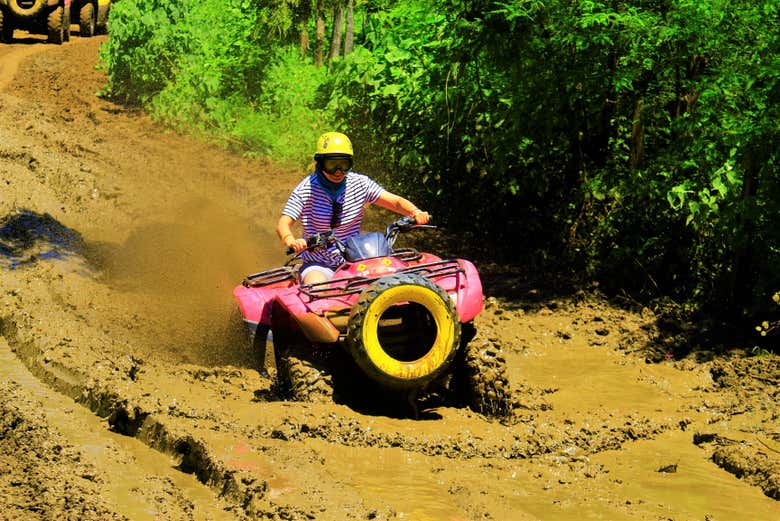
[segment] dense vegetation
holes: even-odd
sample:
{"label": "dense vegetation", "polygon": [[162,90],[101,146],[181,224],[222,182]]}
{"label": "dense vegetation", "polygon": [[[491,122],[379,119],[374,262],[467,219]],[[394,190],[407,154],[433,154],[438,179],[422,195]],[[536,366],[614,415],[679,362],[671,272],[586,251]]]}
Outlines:
{"label": "dense vegetation", "polygon": [[[319,132],[334,128],[351,134],[357,148],[357,166],[432,210],[439,224],[465,228],[499,259],[512,259],[540,269],[568,268],[640,298],[665,297],[730,313],[750,314],[775,309],[771,297],[780,285],[780,163],[780,3],[773,0],[310,0],[122,0],[111,13],[111,38],[102,50],[109,77],[106,93],[127,102],[145,104],[160,119],[189,131],[199,131],[247,153],[266,154],[304,166]],[[521,257],[511,254],[521,244]]]}

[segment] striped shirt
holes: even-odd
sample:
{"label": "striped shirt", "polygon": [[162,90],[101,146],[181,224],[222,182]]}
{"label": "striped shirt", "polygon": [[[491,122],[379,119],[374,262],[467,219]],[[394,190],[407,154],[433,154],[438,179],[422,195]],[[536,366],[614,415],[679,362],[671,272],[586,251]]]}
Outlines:
{"label": "striped shirt", "polygon": [[[310,174],[301,181],[292,192],[284,208],[282,213],[301,223],[303,230],[303,237],[307,238],[317,233],[333,229],[334,234],[338,239],[343,240],[360,233],[360,228],[366,206],[376,201],[384,191],[383,187],[365,175],[350,171],[345,176],[343,189],[338,191],[334,198],[321,184],[316,173]],[[313,263],[323,264],[334,269],[345,261],[334,245],[327,250],[320,249],[304,252],[301,257],[304,264]],[[336,227],[331,226],[333,220]],[[342,209],[339,214],[339,204]]]}

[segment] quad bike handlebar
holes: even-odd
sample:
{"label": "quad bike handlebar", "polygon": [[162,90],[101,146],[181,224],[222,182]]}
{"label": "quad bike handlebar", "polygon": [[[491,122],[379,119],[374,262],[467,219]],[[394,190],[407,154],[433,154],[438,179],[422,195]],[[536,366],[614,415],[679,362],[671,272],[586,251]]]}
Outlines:
{"label": "quad bike handlebar", "polygon": [[[335,245],[342,255],[346,250],[346,244],[340,239],[335,236],[333,230],[317,233],[307,238],[307,247],[296,254],[293,248],[286,248],[285,255],[294,255],[288,260],[288,264],[301,256],[304,252],[328,247]],[[407,216],[399,219],[389,224],[386,229],[384,237],[391,249],[400,233],[406,233],[415,229],[435,229],[437,226],[417,224],[415,217]]]}

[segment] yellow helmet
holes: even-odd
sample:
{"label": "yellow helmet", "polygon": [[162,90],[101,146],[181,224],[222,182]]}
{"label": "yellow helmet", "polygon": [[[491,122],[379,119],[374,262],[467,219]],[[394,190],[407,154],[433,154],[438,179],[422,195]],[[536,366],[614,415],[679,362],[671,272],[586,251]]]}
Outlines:
{"label": "yellow helmet", "polygon": [[316,152],[314,158],[318,159],[335,156],[349,157],[353,157],[353,148],[351,142],[347,136],[338,132],[328,132],[321,135],[317,142]]}

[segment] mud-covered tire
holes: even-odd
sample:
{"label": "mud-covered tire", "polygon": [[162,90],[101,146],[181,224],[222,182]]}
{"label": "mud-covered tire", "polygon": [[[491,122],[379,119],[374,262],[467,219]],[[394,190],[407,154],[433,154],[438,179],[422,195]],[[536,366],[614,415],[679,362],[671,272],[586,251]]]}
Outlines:
{"label": "mud-covered tire", "polygon": [[463,401],[473,410],[488,416],[500,418],[510,416],[513,410],[513,398],[507,375],[506,361],[500,345],[477,334],[462,346],[459,362],[458,373],[460,392]]}
{"label": "mud-covered tire", "polygon": [[64,41],[66,42],[70,41],[71,37],[71,25],[72,21],[71,14],[70,6],[66,7],[64,13],[65,19],[63,23],[64,25]]}
{"label": "mud-covered tire", "polygon": [[92,3],[88,3],[83,5],[79,12],[79,28],[81,37],[93,37],[97,32],[97,11],[95,5]]}
{"label": "mud-covered tire", "polygon": [[26,7],[22,5],[19,0],[8,0],[7,7],[15,16],[21,19],[30,19],[37,16],[46,8],[47,0],[35,0],[33,3]]}
{"label": "mud-covered tire", "polygon": [[0,43],[11,43],[13,39],[13,34],[14,30],[12,22],[11,17],[7,16],[3,9],[0,7]]}
{"label": "mud-covered tire", "polygon": [[310,352],[304,352],[304,348],[295,347],[282,350],[277,362],[278,370],[278,380],[285,394],[295,401],[315,403],[320,402],[331,402],[334,398],[334,387],[332,376],[325,364]]}
{"label": "mud-covered tire", "polygon": [[394,274],[379,279],[364,290],[354,306],[348,322],[347,337],[347,348],[357,364],[371,379],[382,385],[398,389],[421,388],[444,372],[454,360],[460,340],[460,323],[452,301],[443,289],[426,278],[415,274]]}
{"label": "mud-covered tire", "polygon": [[334,397],[334,386],[332,376],[332,360],[328,360],[328,350],[318,348],[310,343],[298,328],[293,318],[279,307],[275,306],[272,315],[273,324],[266,345],[266,351],[270,350],[275,358],[275,388],[278,395],[297,401],[308,402],[325,402],[332,401]]}
{"label": "mud-covered tire", "polygon": [[67,25],[68,19],[66,9],[62,6],[58,6],[50,11],[47,18],[47,42],[55,44],[62,44],[66,39],[66,32],[70,26]]}
{"label": "mud-covered tire", "polygon": [[103,35],[108,34],[108,24],[110,16],[111,6],[110,4],[106,12],[102,13],[99,10],[98,13],[95,35]]}

